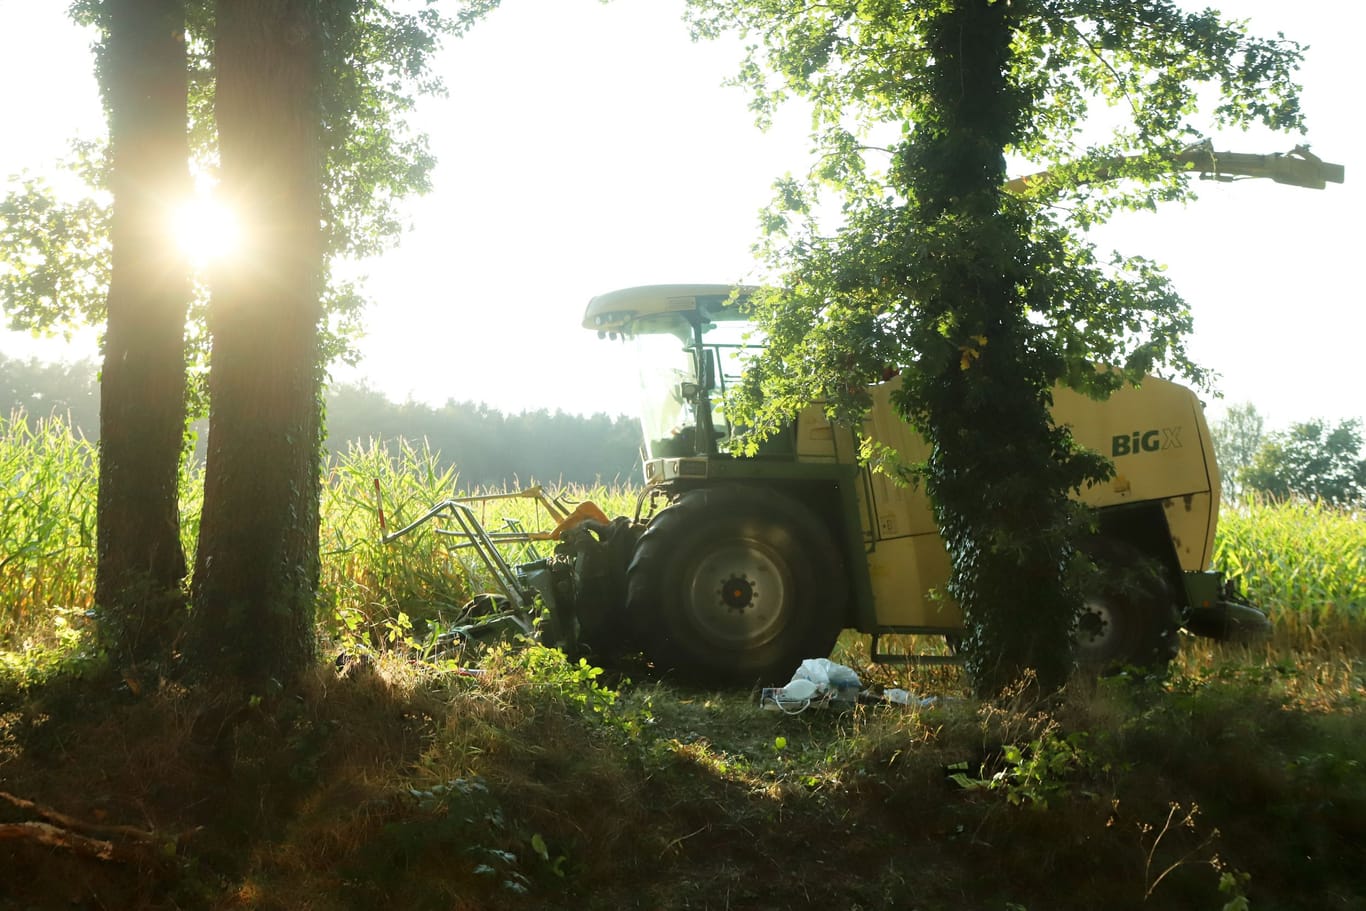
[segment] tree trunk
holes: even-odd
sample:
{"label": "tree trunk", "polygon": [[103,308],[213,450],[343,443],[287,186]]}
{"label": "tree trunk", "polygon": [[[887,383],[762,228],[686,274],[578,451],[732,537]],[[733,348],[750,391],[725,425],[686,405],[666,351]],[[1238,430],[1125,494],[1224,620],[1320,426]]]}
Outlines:
{"label": "tree trunk", "polygon": [[246,247],[238,261],[220,266],[212,280],[210,410],[204,505],[194,579],[188,652],[197,670],[251,682],[286,681],[310,664],[315,654],[314,607],[318,577],[318,508],[320,489],[320,375],[318,337],[323,268],[318,38],[312,0],[225,0],[218,4],[216,115],[219,133],[223,191],[243,222]]}
{"label": "tree trunk", "polygon": [[178,477],[185,422],[185,323],[190,289],[187,262],[171,240],[168,210],[188,192],[187,72],[183,9],[179,0],[108,0],[104,82],[110,119],[112,210],[112,272],[101,378],[96,599],[106,639],[119,661],[133,661],[168,652],[184,613],[185,558],[180,539]]}
{"label": "tree trunk", "polygon": [[1033,668],[1042,687],[1053,690],[1066,682],[1071,670],[1071,630],[1081,602],[1067,575],[1081,514],[1066,494],[1081,481],[1066,430],[1054,426],[1050,413],[1052,383],[1059,369],[1040,344],[1023,298],[1030,281],[1026,252],[1030,225],[1003,201],[1004,149],[1018,138],[1024,100],[1009,84],[1012,7],[992,0],[956,0],[933,17],[926,31],[936,71],[933,86],[936,121],[917,125],[909,162],[919,206],[920,237],[948,237],[938,297],[924,303],[939,316],[925,323],[950,330],[927,344],[954,345],[923,389],[932,445],[927,487],[954,564],[948,592],[963,606],[967,628],[967,667],[980,695],[994,695]]}

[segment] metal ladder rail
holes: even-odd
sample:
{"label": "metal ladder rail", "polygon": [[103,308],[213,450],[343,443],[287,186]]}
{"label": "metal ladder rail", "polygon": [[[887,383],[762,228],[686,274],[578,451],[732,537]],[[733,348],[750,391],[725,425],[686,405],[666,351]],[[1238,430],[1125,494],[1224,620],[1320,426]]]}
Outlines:
{"label": "metal ladder rail", "polygon": [[459,530],[440,527],[433,529],[437,535],[463,539],[463,543],[452,546],[452,550],[468,547],[473,548],[490,575],[517,609],[526,610],[529,602],[517,581],[516,574],[498,550],[494,539],[484,527],[470,506],[455,500],[446,500],[434,506],[425,514],[399,530],[382,536],[382,543],[387,544],[446,514],[460,526]]}

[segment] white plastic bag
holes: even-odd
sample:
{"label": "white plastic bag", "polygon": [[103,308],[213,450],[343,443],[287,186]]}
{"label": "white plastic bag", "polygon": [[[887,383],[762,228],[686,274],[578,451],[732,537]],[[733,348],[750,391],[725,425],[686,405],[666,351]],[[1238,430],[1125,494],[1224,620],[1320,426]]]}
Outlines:
{"label": "white plastic bag", "polygon": [[790,682],[782,688],[764,689],[761,695],[761,706],[794,714],[814,705],[823,706],[833,702],[852,704],[856,702],[861,688],[861,681],[852,669],[824,658],[803,660]]}
{"label": "white plastic bag", "polygon": [[806,680],[817,684],[821,692],[830,692],[831,698],[844,702],[855,702],[861,689],[861,680],[851,668],[824,658],[804,659],[793,677],[793,681]]}

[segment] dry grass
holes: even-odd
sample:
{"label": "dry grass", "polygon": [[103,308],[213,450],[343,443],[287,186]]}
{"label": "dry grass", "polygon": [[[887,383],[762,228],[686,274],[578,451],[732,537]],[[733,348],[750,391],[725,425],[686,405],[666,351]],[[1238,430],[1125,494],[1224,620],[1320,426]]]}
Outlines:
{"label": "dry grass", "polygon": [[[0,845],[0,868],[39,870],[12,900],[44,908],[101,895],[107,906],[162,908],[559,907],[622,908],[785,907],[1119,907],[1219,907],[1219,872],[1251,871],[1248,893],[1257,908],[1350,908],[1366,887],[1356,853],[1366,815],[1365,733],[1361,669],[1310,661],[1275,664],[1234,650],[1195,655],[1170,679],[1108,678],[1041,702],[1026,689],[1001,703],[979,704],[948,688],[931,709],[870,705],[790,716],[758,709],[753,693],[688,689],[657,681],[633,684],[536,648],[495,654],[477,676],[385,655],[338,673],[328,665],[291,690],[271,695],[193,692],[153,680],[136,696],[116,678],[61,679],[1,698],[0,773],[9,789],[74,816],[149,829],[179,839],[176,856],[152,868],[134,869],[14,844]],[[928,693],[929,677],[900,682]]]}

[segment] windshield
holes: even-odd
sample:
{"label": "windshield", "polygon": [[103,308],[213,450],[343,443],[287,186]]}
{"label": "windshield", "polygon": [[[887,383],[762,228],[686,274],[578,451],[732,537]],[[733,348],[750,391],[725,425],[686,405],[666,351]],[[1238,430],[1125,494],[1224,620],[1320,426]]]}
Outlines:
{"label": "windshield", "polygon": [[696,423],[692,404],[684,398],[685,384],[697,384],[697,378],[693,356],[685,341],[668,334],[636,335],[636,343],[642,398],[640,412],[647,459],[669,456],[690,455],[694,453],[693,438],[688,434]]}
{"label": "windshield", "polygon": [[[740,381],[745,365],[761,346],[760,335],[750,323],[738,319],[707,323],[701,327],[702,345],[697,347],[692,311],[653,315],[632,324],[639,361],[642,402],[641,417],[647,458],[675,457],[727,451],[733,429],[725,416],[723,395]],[[714,447],[698,443],[699,423],[705,425],[709,416]],[[705,395],[707,416],[697,413]]]}

